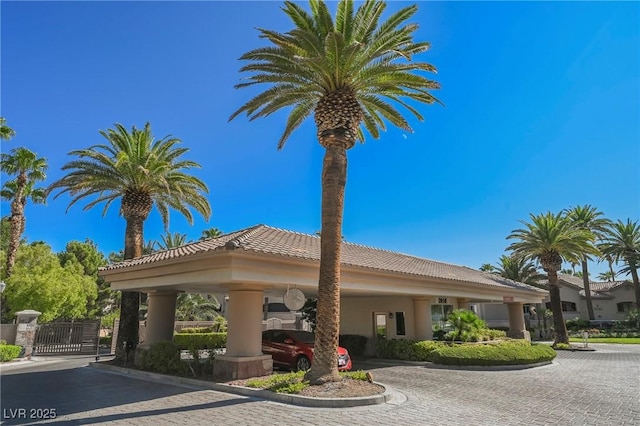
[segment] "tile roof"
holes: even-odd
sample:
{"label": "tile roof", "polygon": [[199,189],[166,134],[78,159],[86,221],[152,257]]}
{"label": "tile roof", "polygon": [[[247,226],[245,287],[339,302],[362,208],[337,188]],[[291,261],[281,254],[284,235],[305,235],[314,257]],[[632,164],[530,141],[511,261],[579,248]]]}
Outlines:
{"label": "tile roof", "polygon": [[[200,241],[107,266],[100,270],[114,270],[139,265],[149,264],[175,258],[193,256],[201,253],[219,250],[242,250],[273,255],[316,261],[320,260],[320,237],[281,229],[263,225],[257,225],[252,227],[213,238]],[[357,244],[342,242],[342,265],[388,272],[394,272],[409,275],[481,284],[491,286],[537,292],[547,292],[541,289],[484,272],[465,267]]]}

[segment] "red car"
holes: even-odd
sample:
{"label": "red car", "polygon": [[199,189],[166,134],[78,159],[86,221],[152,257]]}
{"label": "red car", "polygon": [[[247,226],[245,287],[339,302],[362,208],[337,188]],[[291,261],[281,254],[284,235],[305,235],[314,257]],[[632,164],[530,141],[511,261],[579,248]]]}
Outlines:
{"label": "red car", "polygon": [[[315,337],[312,332],[291,330],[268,330],[263,332],[262,337],[262,353],[272,355],[274,366],[288,368],[293,370],[302,371],[308,370],[311,366],[313,355]],[[342,347],[338,347],[337,360],[338,366],[338,370],[343,371],[351,370],[352,366],[352,362],[347,350]]]}

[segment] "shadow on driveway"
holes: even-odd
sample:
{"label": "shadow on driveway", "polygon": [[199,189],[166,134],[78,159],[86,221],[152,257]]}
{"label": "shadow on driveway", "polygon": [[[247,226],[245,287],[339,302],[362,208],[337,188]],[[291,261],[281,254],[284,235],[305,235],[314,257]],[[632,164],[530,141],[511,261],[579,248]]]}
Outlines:
{"label": "shadow on driveway", "polygon": [[[2,407],[0,420],[3,425],[32,423],[30,422],[45,420],[34,416],[43,413],[32,410],[45,410],[55,409],[57,418],[76,413],[85,413],[100,409],[111,408],[132,404],[201,391],[184,387],[160,384],[102,372],[85,366],[65,366],[57,363],[50,371],[29,371],[25,369],[1,376],[1,395]],[[182,412],[235,405],[254,401],[254,398],[230,396],[226,399],[194,404],[177,407],[164,407],[161,401],[156,402],[158,408],[130,412],[114,413],[70,421],[57,421],[47,424],[85,424],[159,415],[172,412]]]}

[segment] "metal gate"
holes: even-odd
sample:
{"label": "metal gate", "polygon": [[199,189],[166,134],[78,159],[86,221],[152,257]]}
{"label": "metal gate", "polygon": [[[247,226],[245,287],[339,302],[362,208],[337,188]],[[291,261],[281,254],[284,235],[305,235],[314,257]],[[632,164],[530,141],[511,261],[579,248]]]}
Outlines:
{"label": "metal gate", "polygon": [[97,353],[99,342],[100,320],[87,320],[85,321],[58,322],[39,324],[36,333],[34,347],[34,352],[39,355],[48,354],[93,354]]}

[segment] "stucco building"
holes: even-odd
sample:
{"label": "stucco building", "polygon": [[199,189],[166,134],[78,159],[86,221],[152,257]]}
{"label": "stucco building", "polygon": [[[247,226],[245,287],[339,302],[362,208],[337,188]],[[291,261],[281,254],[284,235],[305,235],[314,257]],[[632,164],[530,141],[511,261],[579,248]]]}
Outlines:
{"label": "stucco building", "polygon": [[[306,297],[315,297],[317,292],[320,249],[320,237],[259,225],[217,237],[115,264],[102,269],[100,273],[114,290],[135,290],[149,293],[145,345],[172,338],[176,297],[179,292],[219,294],[228,297],[227,307],[228,331],[226,356],[216,358],[216,364],[232,377],[245,377],[268,370],[270,358],[260,352],[264,297],[280,298],[288,288],[300,288]],[[523,310],[523,304],[542,303],[547,295],[547,291],[469,268],[361,245],[342,242],[340,334],[356,334],[368,337],[370,353],[373,349],[378,333],[382,332],[387,338],[431,339],[434,322],[441,321],[448,311],[485,303],[503,303],[508,316],[509,333],[516,337],[526,337]]]}

